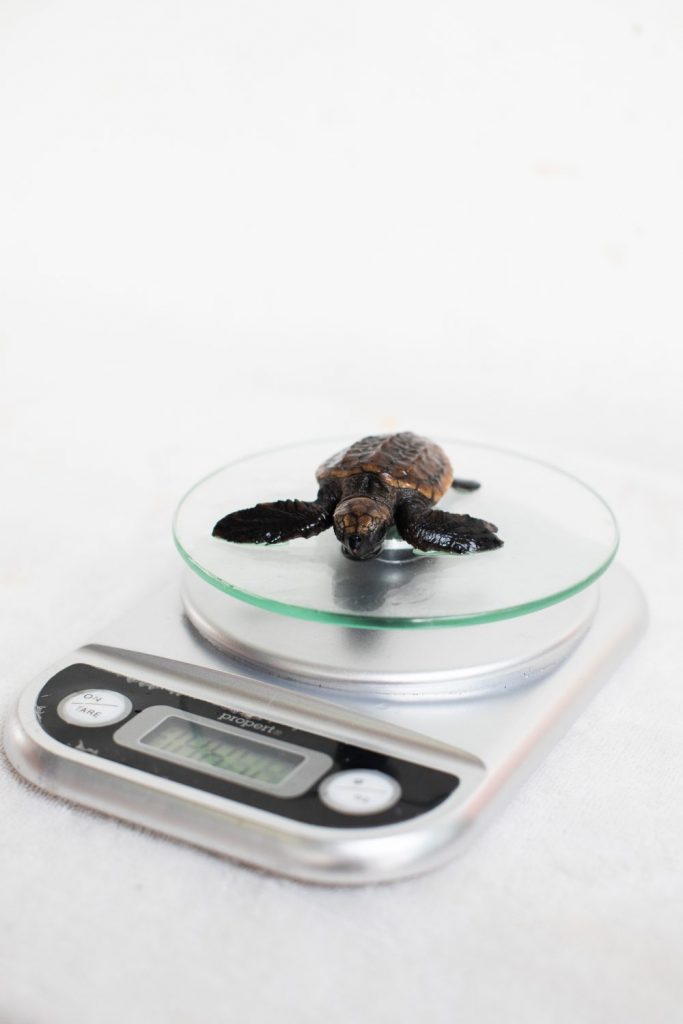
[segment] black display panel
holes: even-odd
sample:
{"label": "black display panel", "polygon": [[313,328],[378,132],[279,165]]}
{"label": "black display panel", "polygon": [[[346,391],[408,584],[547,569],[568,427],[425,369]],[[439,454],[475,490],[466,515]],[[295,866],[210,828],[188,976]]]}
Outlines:
{"label": "black display panel", "polygon": [[[215,704],[86,664],[80,663],[61,670],[44,685],[37,700],[36,715],[43,729],[56,740],[96,758],[103,758],[291,819],[320,826],[349,829],[392,824],[411,819],[436,807],[449,797],[459,784],[457,776],[366,748],[294,728],[279,722],[251,715],[237,708]],[[238,779],[206,774],[196,770],[191,763],[177,763],[155,756],[153,747],[130,749],[117,743],[113,737],[122,722],[96,728],[69,724],[59,716],[57,709],[62,699],[75,692],[98,688],[118,691],[130,699],[133,711],[126,721],[148,708],[159,705],[201,716],[209,729],[211,721],[228,723],[244,732],[245,742],[251,734],[272,737],[305,749],[322,751],[332,758],[333,766],[303,794],[290,798],[241,785]],[[348,769],[372,769],[386,773],[399,783],[401,796],[397,803],[382,812],[358,816],[345,814],[324,805],[317,795],[318,786],[329,774]]]}

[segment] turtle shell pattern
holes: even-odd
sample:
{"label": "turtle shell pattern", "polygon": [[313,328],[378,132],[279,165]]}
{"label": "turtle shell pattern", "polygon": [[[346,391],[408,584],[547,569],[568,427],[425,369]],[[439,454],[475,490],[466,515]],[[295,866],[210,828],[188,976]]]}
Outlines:
{"label": "turtle shell pattern", "polygon": [[452,484],[453,472],[449,459],[441,448],[432,441],[409,432],[365,437],[325,461],[317,470],[316,477],[320,484],[330,479],[341,479],[363,473],[377,474],[388,487],[414,489],[435,504]]}

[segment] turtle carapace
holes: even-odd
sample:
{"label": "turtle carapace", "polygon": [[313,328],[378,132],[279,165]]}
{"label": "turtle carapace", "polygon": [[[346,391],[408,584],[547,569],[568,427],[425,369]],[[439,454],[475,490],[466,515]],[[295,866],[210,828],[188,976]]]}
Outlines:
{"label": "turtle carapace", "polygon": [[315,502],[290,499],[264,503],[226,515],[213,527],[213,536],[236,543],[278,543],[301,537],[308,538],[332,527],[345,555],[354,560],[367,560],[379,555],[388,529],[393,525],[404,540],[417,550],[450,552],[460,554],[497,548],[503,543],[492,523],[464,514],[455,514],[433,508],[450,487],[474,491],[480,485],[473,481],[454,479],[450,462],[444,451],[434,442],[409,432],[391,434],[365,437],[330,458],[319,467],[316,473],[319,490]]}

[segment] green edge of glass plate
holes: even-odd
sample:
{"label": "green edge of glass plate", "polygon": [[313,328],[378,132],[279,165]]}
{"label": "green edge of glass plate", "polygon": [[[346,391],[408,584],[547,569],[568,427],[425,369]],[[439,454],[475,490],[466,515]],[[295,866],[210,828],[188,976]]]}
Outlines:
{"label": "green edge of glass plate", "polygon": [[[207,572],[195,561],[178,540],[176,524],[180,509],[190,494],[208,479],[228,468],[252,458],[295,447],[303,447],[313,442],[307,441],[299,444],[286,445],[253,453],[228,463],[204,477],[190,488],[178,503],[173,521],[173,538],[175,546],[190,569],[206,582],[230,596],[264,610],[303,620],[363,629],[402,629],[449,628],[489,623],[517,617],[544,609],[574,596],[594,583],[609,568],[618,551],[620,539],[617,521],[609,505],[592,487],[573,475],[549,463],[510,450],[482,444],[481,447],[528,460],[562,474],[593,494],[608,512],[614,526],[615,542],[608,558],[589,576],[570,587],[545,597],[518,605],[496,609],[489,612],[438,618],[404,618],[360,616],[318,610],[268,599],[243,590]],[[460,439],[460,443],[476,446],[476,442]]]}

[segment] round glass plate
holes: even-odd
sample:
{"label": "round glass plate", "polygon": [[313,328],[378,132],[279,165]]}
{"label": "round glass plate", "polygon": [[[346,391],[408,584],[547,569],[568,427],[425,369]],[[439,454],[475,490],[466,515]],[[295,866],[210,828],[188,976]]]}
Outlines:
{"label": "round glass plate", "polygon": [[174,539],[183,558],[200,577],[223,592],[267,610],[304,619],[364,628],[409,628],[468,625],[522,615],[566,599],[594,582],[610,564],[618,545],[618,529],[609,507],[590,487],[554,467],[514,453],[462,441],[437,439],[450,457],[456,477],[481,481],[476,492],[450,490],[438,504],[441,509],[475,516],[496,523],[505,545],[497,550],[464,555],[414,552],[400,540],[388,541],[382,554],[371,561],[355,562],[345,557],[331,529],[313,538],[270,545],[237,545],[211,536],[214,524],[229,512],[263,502],[286,498],[314,499],[317,492],[315,470],[327,458],[353,441],[343,438],[301,444],[259,453],[227,465],[195,485],[180,502],[174,521]]}

